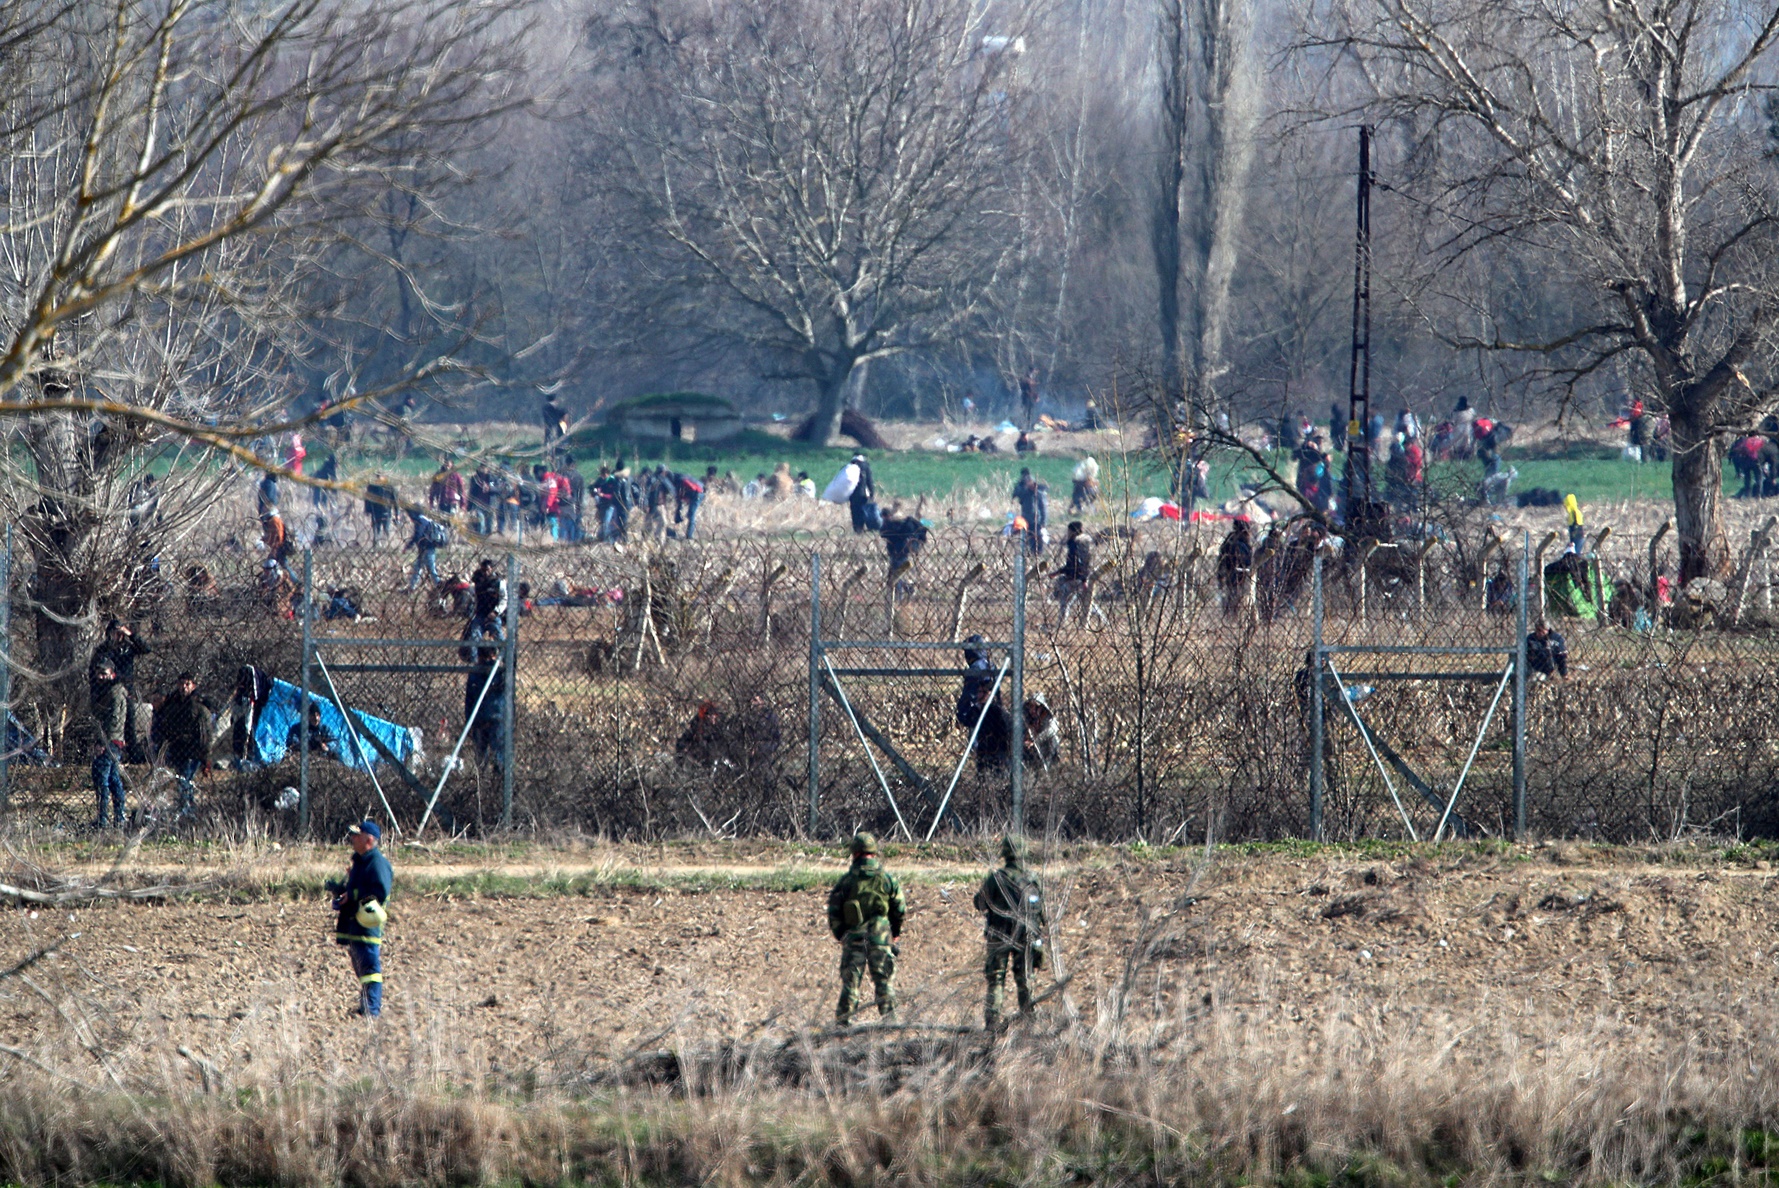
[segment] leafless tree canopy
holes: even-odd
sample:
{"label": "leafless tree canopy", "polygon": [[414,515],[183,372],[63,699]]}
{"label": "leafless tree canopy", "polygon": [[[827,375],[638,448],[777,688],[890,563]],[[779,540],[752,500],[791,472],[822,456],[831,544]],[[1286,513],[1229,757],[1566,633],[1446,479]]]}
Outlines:
{"label": "leafless tree canopy", "polygon": [[938,344],[967,324],[1001,276],[1012,226],[1002,211],[1023,150],[1016,134],[1024,43],[1020,24],[995,24],[965,0],[872,0],[839,6],[805,0],[748,0],[717,6],[665,1],[622,5],[588,23],[594,59],[587,83],[600,100],[588,119],[597,167],[590,181],[648,263],[654,292],[639,294],[697,333],[728,338],[761,366],[812,385],[816,397],[811,439],[828,442],[871,361]]}
{"label": "leafless tree canopy", "polygon": [[[519,99],[514,6],[406,0],[371,5],[309,0],[260,5],[199,4],[184,0],[47,4],[16,0],[0,7],[0,129],[6,162],[0,179],[0,397],[11,409],[1,498],[35,558],[40,652],[51,666],[67,667],[100,595],[115,600],[147,559],[123,511],[148,459],[192,426],[238,439],[287,416],[305,367],[324,366],[339,344],[319,333],[324,262],[336,257],[354,219],[388,193],[410,193],[433,178],[432,162]],[[162,531],[175,530],[213,499],[218,470],[180,466],[159,507]]]}
{"label": "leafless tree canopy", "polygon": [[[1647,5],[1595,0],[1572,5],[1364,0],[1314,12],[1309,45],[1358,64],[1357,98],[1348,110],[1386,123],[1412,170],[1401,187],[1420,206],[1424,243],[1441,274],[1428,280],[1423,311],[1447,340],[1459,346],[1516,351],[1545,359],[1544,374],[1562,386],[1602,373],[1619,375],[1673,420],[1677,520],[1684,578],[1722,575],[1730,561],[1719,504],[1725,433],[1746,429],[1774,402],[1775,202],[1771,91],[1779,8],[1730,0],[1661,0]],[[1534,303],[1493,299],[1489,278],[1504,269],[1518,269],[1544,291]]]}

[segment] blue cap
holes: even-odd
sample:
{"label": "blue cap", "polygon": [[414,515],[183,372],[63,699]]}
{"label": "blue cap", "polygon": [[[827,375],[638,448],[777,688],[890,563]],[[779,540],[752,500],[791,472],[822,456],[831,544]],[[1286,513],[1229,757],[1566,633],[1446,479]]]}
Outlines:
{"label": "blue cap", "polygon": [[348,835],[365,834],[380,842],[381,831],[377,823],[369,819],[366,819],[348,829]]}

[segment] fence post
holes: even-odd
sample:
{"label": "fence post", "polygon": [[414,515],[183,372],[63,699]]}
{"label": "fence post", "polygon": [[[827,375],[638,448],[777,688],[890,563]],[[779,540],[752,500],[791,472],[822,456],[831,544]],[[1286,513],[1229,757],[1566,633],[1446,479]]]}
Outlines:
{"label": "fence post", "polygon": [[310,753],[309,718],[311,702],[310,678],[313,644],[312,547],[304,547],[303,554],[302,593],[303,604],[300,712],[299,723],[300,734],[298,830],[300,835],[307,836],[310,825],[309,777],[310,773]]}
{"label": "fence post", "polygon": [[12,704],[10,641],[11,621],[11,580],[13,553],[13,525],[9,523],[6,530],[4,553],[0,555],[0,813],[4,813],[9,806],[10,782],[10,758],[13,747],[11,734]]}
{"label": "fence post", "polygon": [[1324,734],[1323,633],[1324,602],[1323,595],[1323,556],[1319,550],[1314,557],[1312,573],[1312,600],[1313,644],[1309,667],[1310,687],[1309,727],[1310,731],[1310,834],[1312,841],[1323,841],[1324,781]]}
{"label": "fence post", "polygon": [[518,690],[516,663],[520,600],[517,557],[510,552],[506,559],[506,626],[503,663],[507,693],[502,704],[502,810],[499,825],[505,830],[511,823],[516,755],[514,737],[515,709]]}
{"label": "fence post", "polygon": [[1526,678],[1528,619],[1528,555],[1531,548],[1528,531],[1524,538],[1519,564],[1519,591],[1514,664],[1513,721],[1513,765],[1514,839],[1521,842],[1525,841],[1527,828],[1526,775]]}
{"label": "fence post", "polygon": [[807,799],[807,830],[812,840],[816,835],[818,824],[819,796],[819,714],[819,674],[821,661],[820,554],[812,553],[810,568],[810,633],[807,688],[808,708]]}
{"label": "fence post", "polygon": [[1026,557],[1022,547],[1014,552],[1014,573],[1011,672],[1011,695],[1012,705],[1011,722],[1010,761],[1012,810],[1012,832],[1016,835],[1024,835],[1023,740],[1024,731],[1023,698],[1023,670],[1026,617]]}

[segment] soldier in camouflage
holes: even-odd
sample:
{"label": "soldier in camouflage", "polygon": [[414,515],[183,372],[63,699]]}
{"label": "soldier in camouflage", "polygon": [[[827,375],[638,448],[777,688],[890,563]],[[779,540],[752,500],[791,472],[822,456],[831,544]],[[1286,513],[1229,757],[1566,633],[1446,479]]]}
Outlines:
{"label": "soldier in camouflage", "polygon": [[850,1024],[859,1004],[863,976],[868,969],[874,984],[878,1010],[885,1021],[894,1022],[895,1002],[894,980],[897,950],[893,942],[900,933],[907,906],[899,882],[882,867],[876,856],[877,843],[872,834],[860,832],[851,841],[852,866],[833,888],[828,901],[828,922],[832,935],[843,945],[840,968],[842,987],[835,1018],[842,1027]]}
{"label": "soldier in camouflage", "polygon": [[987,985],[985,1017],[989,1029],[998,1025],[1002,1011],[1006,973],[1011,969],[1016,987],[1019,1010],[1023,1015],[1033,1008],[1028,972],[1042,968],[1045,959],[1044,940],[1046,925],[1041,886],[1037,878],[1026,869],[1026,845],[1022,838],[1008,835],[1002,842],[1003,867],[990,874],[974,897],[974,908],[985,913],[986,955],[984,969]]}

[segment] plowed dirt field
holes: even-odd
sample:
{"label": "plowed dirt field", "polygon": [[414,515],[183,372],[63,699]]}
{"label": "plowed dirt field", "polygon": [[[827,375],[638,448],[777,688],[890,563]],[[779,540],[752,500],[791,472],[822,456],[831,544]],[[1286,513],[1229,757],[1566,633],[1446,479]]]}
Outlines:
{"label": "plowed dirt field", "polygon": [[[0,912],[0,971],[59,940],[60,950],[0,985],[0,1056],[75,1070],[82,1049],[105,1053],[80,1074],[96,1080],[141,1062],[172,1061],[232,1078],[327,1077],[349,1068],[369,1036],[466,1076],[571,1076],[633,1050],[830,1023],[838,953],[824,926],[825,885],[795,891],[754,889],[776,866],[756,853],[715,848],[647,877],[608,873],[607,883],[553,896],[457,894],[435,880],[445,865],[397,850],[385,1018],[373,1028],[347,1015],[356,991],[322,896],[277,883],[187,900]],[[1353,1025],[1383,1027],[1458,1050],[1552,1051],[1606,1043],[1627,1052],[1690,1049],[1731,1059],[1762,1043],[1774,1014],[1779,887],[1766,864],[1556,847],[1499,853],[1448,850],[1373,860],[1329,850],[1311,856],[1078,853],[1046,866],[1055,947],[1070,983],[1041,1008],[1109,1028],[1115,1021],[1176,1038],[1212,1021],[1308,1059],[1336,1048]],[[902,1021],[915,1025],[971,1025],[980,1021],[980,920],[969,904],[980,869],[958,860],[932,864],[891,854],[887,864],[905,877],[912,912],[901,944]],[[513,863],[519,877],[566,863]]]}

